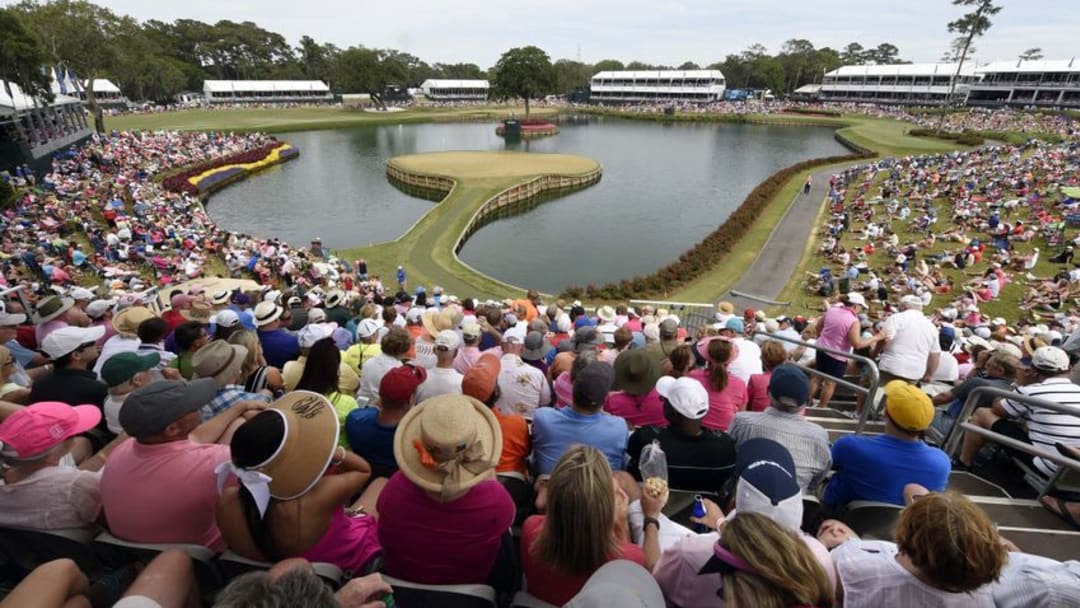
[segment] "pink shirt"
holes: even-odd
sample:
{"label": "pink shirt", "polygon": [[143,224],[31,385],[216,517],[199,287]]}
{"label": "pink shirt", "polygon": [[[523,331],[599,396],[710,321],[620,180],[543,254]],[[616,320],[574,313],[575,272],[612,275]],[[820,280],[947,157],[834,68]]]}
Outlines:
{"label": "pink shirt", "polygon": [[768,407],[770,403],[768,392],[768,387],[771,377],[771,371],[759,374],[755,374],[751,376],[747,386],[749,402],[748,406],[748,410],[756,412],[764,411]]}
{"label": "pink shirt", "polygon": [[0,525],[45,530],[64,528],[94,527],[101,511],[100,473],[79,470],[73,467],[53,466],[40,469],[19,482],[6,485],[0,484]]}
{"label": "pink shirt", "polygon": [[111,455],[102,475],[101,484],[102,501],[111,532],[122,539],[148,543],[191,543],[204,545],[219,553],[227,547],[216,524],[216,505],[218,497],[214,469],[221,463],[230,460],[229,446],[214,444],[199,444],[186,440],[154,445],[140,444],[132,438],[117,446]]}
{"label": "pink shirt", "polygon": [[702,422],[702,426],[710,430],[720,430],[727,431],[737,412],[745,409],[749,399],[746,384],[739,378],[729,373],[726,387],[721,391],[715,391],[709,383],[709,371],[705,369],[697,369],[690,372],[688,376],[694,378],[703,384],[709,394],[709,410]]}
{"label": "pink shirt", "polygon": [[663,427],[669,426],[663,412],[663,403],[655,388],[644,395],[637,396],[631,395],[623,391],[612,392],[608,396],[604,406],[604,412],[623,418],[636,427],[653,425]]}
{"label": "pink shirt", "polygon": [[[832,306],[825,313],[822,331],[815,344],[819,346],[841,351],[851,352],[852,346],[848,339],[851,325],[858,322],[858,317],[846,306]],[[829,355],[838,360],[846,361],[847,359]]]}
{"label": "pink shirt", "polygon": [[503,534],[509,531],[515,515],[515,506],[508,492],[494,478],[480,482],[461,497],[449,502],[440,503],[399,472],[392,476],[378,498],[378,538],[383,549],[383,573],[421,584],[473,584],[484,583],[495,564]]}
{"label": "pink shirt", "polygon": [[[476,362],[482,356],[479,348],[475,346],[462,346],[458,351],[453,364],[455,370],[464,375]],[[501,350],[497,355],[501,355]]]}

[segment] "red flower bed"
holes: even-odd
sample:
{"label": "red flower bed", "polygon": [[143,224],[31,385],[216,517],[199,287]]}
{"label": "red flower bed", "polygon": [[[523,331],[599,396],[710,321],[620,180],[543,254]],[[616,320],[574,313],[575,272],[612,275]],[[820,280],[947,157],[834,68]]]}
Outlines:
{"label": "red flower bed", "polygon": [[163,187],[171,191],[198,195],[199,189],[187,180],[192,177],[213,169],[232,164],[243,164],[257,162],[264,159],[276,148],[281,145],[280,142],[275,141],[260,147],[225,157],[208,161],[191,166],[181,172],[170,176],[161,182]]}

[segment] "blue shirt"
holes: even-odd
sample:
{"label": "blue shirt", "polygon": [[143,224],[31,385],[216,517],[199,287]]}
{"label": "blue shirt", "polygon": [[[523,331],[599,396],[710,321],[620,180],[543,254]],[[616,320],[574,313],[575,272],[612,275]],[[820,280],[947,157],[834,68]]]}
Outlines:
{"label": "blue shirt", "polygon": [[949,458],[942,450],[928,445],[922,441],[908,441],[885,435],[873,436],[845,436],[836,441],[832,447],[832,459],[837,472],[829,482],[824,495],[824,504],[831,507],[842,506],[854,500],[868,500],[903,505],[903,487],[909,483],[917,483],[937,493],[945,489],[951,469]]}
{"label": "blue shirt", "polygon": [[296,360],[300,354],[300,349],[296,336],[283,329],[279,329],[257,332],[268,365],[281,369],[287,361]]}
{"label": "blue shirt", "polygon": [[539,474],[550,474],[559,459],[572,444],[585,444],[596,448],[604,454],[613,470],[625,470],[624,462],[628,436],[628,428],[625,419],[600,412],[593,414],[582,414],[569,407],[561,409],[542,407],[535,410],[532,428],[534,467]]}
{"label": "blue shirt", "polygon": [[377,421],[378,409],[373,407],[353,409],[347,416],[344,425],[344,431],[349,445],[353,451],[372,464],[382,465],[397,468],[397,463],[394,455],[393,441],[397,425],[389,426],[381,424]]}

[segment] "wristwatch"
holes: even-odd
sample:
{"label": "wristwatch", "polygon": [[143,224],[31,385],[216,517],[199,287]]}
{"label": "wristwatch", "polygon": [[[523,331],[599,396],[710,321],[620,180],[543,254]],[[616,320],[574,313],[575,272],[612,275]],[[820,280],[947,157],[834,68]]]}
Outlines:
{"label": "wristwatch", "polygon": [[660,528],[660,523],[658,519],[651,517],[645,516],[643,524],[643,531],[651,524],[655,525],[658,532]]}

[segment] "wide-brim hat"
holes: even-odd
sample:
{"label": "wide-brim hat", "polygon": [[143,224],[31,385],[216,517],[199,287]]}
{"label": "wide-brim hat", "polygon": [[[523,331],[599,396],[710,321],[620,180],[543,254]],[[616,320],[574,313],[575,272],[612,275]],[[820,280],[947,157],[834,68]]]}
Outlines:
{"label": "wide-brim hat", "polygon": [[263,301],[256,305],[254,312],[254,326],[261,327],[271,323],[279,319],[283,313],[283,308],[273,302]]}
{"label": "wide-brim hat", "polygon": [[37,323],[42,324],[57,318],[71,308],[75,304],[75,300],[69,297],[49,296],[38,303],[35,309],[35,314],[37,318]]}
{"label": "wide-brim hat", "polygon": [[647,394],[655,387],[657,381],[663,374],[658,361],[643,349],[630,349],[624,351],[617,356],[614,363],[614,382],[612,388],[635,396]]}
{"label": "wide-brim hat", "polygon": [[449,310],[437,311],[433,309],[425,309],[421,315],[421,322],[426,331],[432,336],[437,336],[441,331],[454,328],[454,320],[452,311]]}
{"label": "wide-brim hat", "polygon": [[337,415],[332,405],[325,396],[311,391],[298,390],[287,394],[267,407],[266,411],[279,413],[284,422],[285,430],[282,442],[272,455],[262,464],[253,468],[270,476],[269,486],[271,496],[279,500],[290,500],[305,494],[316,484],[330,464],[338,445],[339,427]]}
{"label": "wide-brim hat", "polygon": [[232,292],[226,289],[215,291],[209,295],[211,304],[218,306],[227,304],[232,296]]}
{"label": "wide-brim hat", "polygon": [[603,321],[609,322],[613,321],[616,317],[616,312],[614,308],[608,305],[606,305],[598,308],[596,312],[598,318]]}
{"label": "wide-brim hat", "polygon": [[231,344],[222,340],[213,340],[195,352],[192,358],[193,378],[212,378],[220,386],[224,386],[240,372],[248,353],[247,348],[241,345]]}
{"label": "wide-brim hat", "polygon": [[332,308],[340,305],[345,298],[345,294],[340,290],[331,290],[326,296],[324,301],[327,308]]}
{"label": "wide-brim hat", "polygon": [[212,309],[210,305],[201,301],[196,301],[191,303],[190,307],[179,311],[181,316],[188,321],[198,322],[204,324],[210,324],[212,313]]}
{"label": "wide-brim hat", "polygon": [[157,316],[149,308],[142,306],[133,306],[123,309],[115,315],[112,320],[113,327],[117,333],[128,335],[136,335],[139,326],[142,322]]}
{"label": "wide-brim hat", "polygon": [[455,495],[493,476],[502,450],[502,433],[498,421],[490,409],[477,399],[464,395],[447,394],[430,398],[411,408],[399,423],[394,438],[394,456],[402,473],[421,489],[447,497]]}

